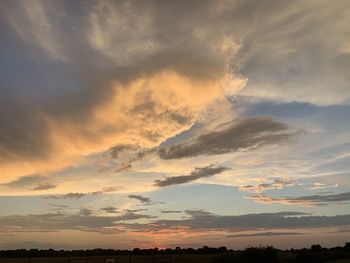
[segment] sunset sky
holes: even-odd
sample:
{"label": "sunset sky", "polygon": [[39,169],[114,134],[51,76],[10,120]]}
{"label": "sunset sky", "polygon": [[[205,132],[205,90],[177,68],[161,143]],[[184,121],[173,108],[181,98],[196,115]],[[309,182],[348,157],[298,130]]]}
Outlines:
{"label": "sunset sky", "polygon": [[253,0],[154,0],[140,1],[2,0],[0,4],[0,249],[15,248],[123,248],[224,246],[235,249],[253,245],[271,245],[281,248],[302,247],[317,243],[326,246],[343,245],[350,238],[350,0],[312,0],[303,1]]}

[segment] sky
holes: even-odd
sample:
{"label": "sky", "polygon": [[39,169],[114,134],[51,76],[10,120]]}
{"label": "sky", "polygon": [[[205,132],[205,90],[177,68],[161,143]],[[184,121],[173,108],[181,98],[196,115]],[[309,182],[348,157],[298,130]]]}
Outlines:
{"label": "sky", "polygon": [[0,249],[29,248],[79,249],[84,248],[125,248],[226,246],[235,249],[259,245],[272,245],[279,248],[298,248],[318,244],[328,247],[342,245],[350,239],[350,35],[350,4],[349,0],[267,1],[250,0],[134,1],[5,0],[0,2]]}

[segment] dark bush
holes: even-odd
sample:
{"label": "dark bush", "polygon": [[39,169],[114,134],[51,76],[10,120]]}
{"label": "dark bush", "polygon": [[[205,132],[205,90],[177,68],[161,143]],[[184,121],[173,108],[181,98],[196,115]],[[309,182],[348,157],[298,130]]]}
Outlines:
{"label": "dark bush", "polygon": [[265,248],[248,248],[239,255],[239,262],[246,263],[274,263],[279,263],[278,250],[272,247],[267,247]]}

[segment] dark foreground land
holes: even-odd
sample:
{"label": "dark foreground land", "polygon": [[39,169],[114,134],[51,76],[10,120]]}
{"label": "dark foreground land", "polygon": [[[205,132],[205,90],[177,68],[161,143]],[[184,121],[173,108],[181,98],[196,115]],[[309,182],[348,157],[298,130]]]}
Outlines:
{"label": "dark foreground land", "polygon": [[0,251],[0,263],[100,263],[261,263],[350,263],[350,242],[343,247],[323,248],[319,245],[314,245],[307,249],[299,249],[281,250],[270,247],[248,248],[244,250],[229,250],[224,247],[216,248],[203,247],[195,250],[191,248],[183,249],[180,248],[160,250],[156,248],[152,249],[117,250],[107,249],[79,250],[68,251],[62,250],[58,251],[53,249],[45,250],[32,249],[30,250],[21,249],[15,250],[4,250]]}

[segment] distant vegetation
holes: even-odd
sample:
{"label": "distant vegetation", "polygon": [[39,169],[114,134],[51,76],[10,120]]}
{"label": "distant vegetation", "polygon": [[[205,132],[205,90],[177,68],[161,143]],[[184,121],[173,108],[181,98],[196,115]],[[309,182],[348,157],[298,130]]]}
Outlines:
{"label": "distant vegetation", "polygon": [[[103,249],[99,248],[90,250],[59,250],[49,249],[45,250],[33,249],[28,250],[24,249],[8,250],[0,250],[0,258],[25,258],[48,257],[85,257],[108,256],[138,256],[165,255],[186,255],[191,256],[193,262],[197,262],[196,258],[200,255],[210,255],[210,261],[214,263],[257,263],[261,262],[272,263],[313,263],[336,262],[350,262],[350,241],[342,247],[324,248],[319,245],[314,245],[307,249],[298,249],[280,250],[270,246],[266,247],[250,247],[244,250],[234,250],[224,247],[214,248],[205,246],[197,249],[190,248],[160,249],[156,248],[150,249],[142,249],[136,248],[132,250],[125,250]],[[174,262],[179,260],[174,256]]]}

